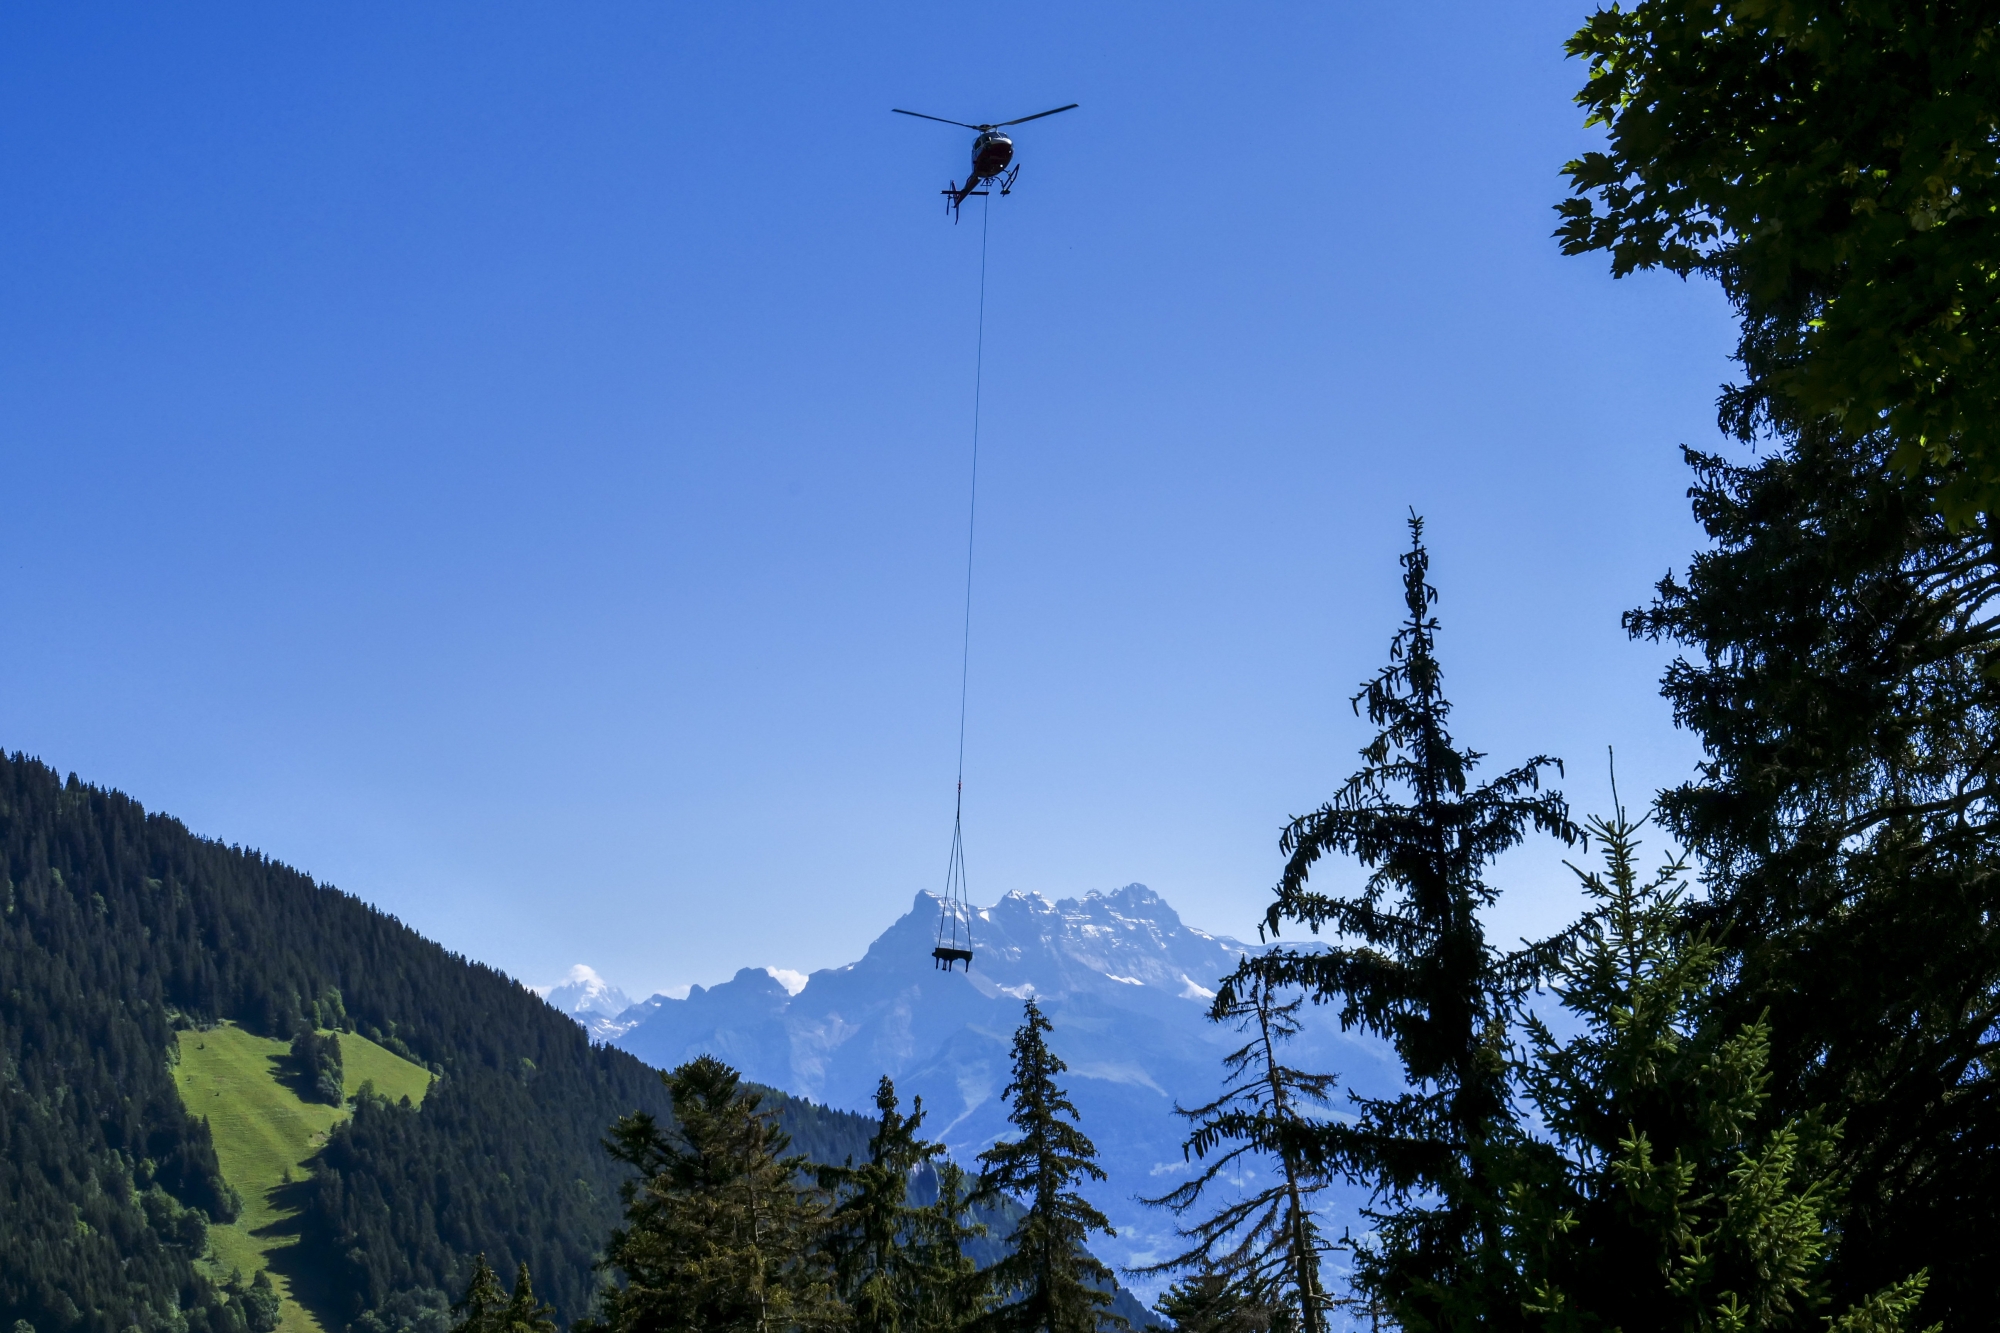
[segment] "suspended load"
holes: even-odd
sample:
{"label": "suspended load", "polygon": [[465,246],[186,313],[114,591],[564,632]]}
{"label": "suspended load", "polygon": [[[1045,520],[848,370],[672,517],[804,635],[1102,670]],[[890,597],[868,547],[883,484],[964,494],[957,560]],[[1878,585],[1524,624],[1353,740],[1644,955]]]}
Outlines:
{"label": "suspended load", "polygon": [[[967,894],[962,828],[967,692],[968,685],[974,536],[976,528],[981,386],[983,379],[983,348],[987,237],[990,214],[982,213],[979,296],[973,403],[970,498],[968,508],[965,602],[962,650],[957,794],[953,838],[933,957],[937,968],[948,972],[961,962],[969,975],[973,952],[971,929],[972,913]],[[971,169],[963,185],[955,181],[945,191],[948,209],[956,220],[960,205],[970,196],[990,194],[982,185],[998,184],[1002,196],[1008,193],[1018,173],[1012,139],[1002,131],[1007,128],[1076,108],[1075,103],[1000,123],[972,124],[900,109],[894,112],[975,130]]]}
{"label": "suspended load", "polygon": [[[966,880],[963,854],[962,819],[955,815],[954,832],[935,948],[933,954],[937,967],[948,972],[952,970],[955,963],[963,962],[968,975],[972,959],[971,911],[966,894]],[[962,781],[960,787],[960,812],[962,816]]]}

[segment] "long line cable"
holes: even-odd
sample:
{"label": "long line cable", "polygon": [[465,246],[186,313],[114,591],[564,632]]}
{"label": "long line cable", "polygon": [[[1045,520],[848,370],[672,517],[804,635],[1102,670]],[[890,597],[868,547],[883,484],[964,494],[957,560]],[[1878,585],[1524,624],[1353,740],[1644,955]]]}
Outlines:
{"label": "long line cable", "polygon": [[[972,436],[961,668],[961,696],[953,840],[939,927],[939,948],[945,945],[948,918],[951,947],[959,947],[960,924],[963,919],[965,949],[970,950],[970,909],[967,894],[962,835],[963,782],[969,684],[969,654],[977,507],[977,490],[983,373],[983,338],[991,203],[990,196],[983,197]],[[954,903],[954,885],[958,896]]]}
{"label": "long line cable", "polygon": [[969,675],[969,638],[973,580],[973,566],[983,371],[983,336],[987,267],[987,239],[990,226],[990,198],[984,201],[982,209],[982,236],[975,361],[975,387],[972,425],[971,470],[968,511],[968,527],[961,679],[961,710],[958,753],[958,782],[962,790],[966,726],[966,706]]}

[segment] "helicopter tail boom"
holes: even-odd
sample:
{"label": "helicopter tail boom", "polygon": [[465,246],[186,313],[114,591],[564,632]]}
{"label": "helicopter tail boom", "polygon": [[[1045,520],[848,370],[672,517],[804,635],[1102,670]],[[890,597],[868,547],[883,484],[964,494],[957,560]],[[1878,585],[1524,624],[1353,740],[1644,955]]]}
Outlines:
{"label": "helicopter tail boom", "polygon": [[971,177],[963,188],[954,182],[940,193],[947,198],[947,209],[956,219],[960,207],[966,198],[989,195],[992,191],[985,188],[975,188],[983,184],[998,184],[1000,193],[1003,197],[1009,194],[1021,167],[1017,164],[1000,176],[989,178]]}

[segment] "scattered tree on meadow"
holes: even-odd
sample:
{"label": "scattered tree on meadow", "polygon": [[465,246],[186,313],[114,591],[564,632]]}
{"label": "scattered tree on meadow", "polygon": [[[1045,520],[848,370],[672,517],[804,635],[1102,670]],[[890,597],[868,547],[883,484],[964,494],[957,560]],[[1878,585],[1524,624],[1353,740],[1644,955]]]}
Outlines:
{"label": "scattered tree on meadow", "polygon": [[312,1099],[334,1106],[342,1106],[345,1102],[343,1063],[338,1033],[318,1033],[309,1024],[301,1028],[292,1039],[290,1053],[299,1078]]}
{"label": "scattered tree on meadow", "polygon": [[1753,1333],[1830,1328],[1837,1333],[1897,1333],[1926,1286],[1925,1274],[1912,1275],[1832,1315],[1826,1280],[1838,1173],[1833,1150],[1841,1129],[1809,1114],[1766,1125],[1769,1023],[1733,1023],[1713,1007],[1724,954],[1705,931],[1687,929],[1683,860],[1669,860],[1648,880],[1637,869],[1639,824],[1619,809],[1588,824],[1604,848],[1604,871],[1578,872],[1593,908],[1568,938],[1553,973],[1555,993],[1581,1029],[1562,1040],[1540,1016],[1529,1015],[1520,1076],[1543,1130],[1508,1198],[1510,1245],[1530,1292],[1527,1309],[1551,1333],[1599,1333],[1638,1328],[1687,1333],[1711,1329]]}
{"label": "scattered tree on meadow", "polygon": [[[920,1097],[907,1117],[902,1115],[892,1080],[882,1077],[876,1097],[879,1120],[867,1163],[819,1168],[818,1180],[835,1202],[820,1244],[833,1275],[835,1294],[849,1307],[851,1326],[858,1333],[941,1333],[961,1326],[982,1308],[973,1264],[963,1253],[963,1242],[984,1230],[967,1218],[964,1174],[945,1157],[945,1145],[919,1138],[924,1115]],[[908,1195],[913,1178],[927,1171],[939,1181],[938,1199],[926,1208],[910,1204]]]}
{"label": "scattered tree on meadow", "polygon": [[[1341,1023],[1387,1040],[1402,1064],[1409,1090],[1395,1097],[1357,1099],[1357,1122],[1320,1124],[1310,1134],[1311,1161],[1368,1182],[1375,1189],[1374,1238],[1356,1250],[1356,1282],[1410,1333],[1493,1327],[1518,1318],[1522,1294],[1503,1242],[1503,1195],[1516,1138],[1506,1063],[1507,1024],[1516,999],[1534,983],[1548,950],[1505,954],[1488,944],[1478,915],[1498,897],[1483,875],[1489,863],[1536,829],[1572,843],[1580,836],[1559,793],[1540,791],[1541,774],[1559,763],[1541,756],[1475,787],[1469,778],[1482,755],[1457,747],[1447,728],[1450,706],[1443,694],[1422,521],[1411,516],[1411,549],[1403,556],[1406,621],[1392,642],[1390,664],[1352,700],[1381,731],[1362,752],[1365,764],[1323,808],[1291,822],[1280,844],[1290,857],[1263,928],[1274,936],[1284,921],[1333,930],[1337,942],[1320,951],[1275,950],[1249,961],[1219,989],[1218,1006],[1240,1005],[1248,985],[1301,988],[1317,1002],[1339,1002]],[[1322,893],[1307,885],[1312,868],[1327,854],[1349,854],[1371,873],[1357,894]]]}
{"label": "scattered tree on meadow", "polygon": [[1089,1233],[1115,1234],[1103,1214],[1076,1190],[1081,1181],[1106,1179],[1095,1161],[1096,1148],[1078,1127],[1076,1109],[1055,1079],[1067,1066],[1049,1050],[1045,1038],[1051,1027],[1031,997],[1013,1043],[1013,1078],[1002,1094],[1010,1104],[1009,1120],[1020,1137],[997,1143],[981,1155],[981,1195],[1012,1194],[1027,1208],[1008,1239],[1011,1251],[985,1271],[1000,1304],[978,1322],[993,1333],[1094,1333],[1105,1324],[1124,1327],[1124,1318],[1109,1313],[1114,1285],[1112,1271],[1085,1248]]}
{"label": "scattered tree on meadow", "polygon": [[[1328,1248],[1313,1214],[1314,1197],[1332,1181],[1317,1160],[1319,1111],[1339,1082],[1337,1074],[1296,1071],[1279,1058],[1278,1045],[1297,1033],[1302,995],[1283,1002],[1267,982],[1245,973],[1210,1012],[1212,1021],[1235,1023],[1250,1039],[1226,1057],[1223,1095],[1202,1107],[1176,1110],[1194,1125],[1183,1156],[1205,1163],[1200,1174],[1164,1196],[1143,1201],[1183,1216],[1212,1198],[1217,1181],[1236,1188],[1206,1216],[1178,1230],[1191,1247],[1169,1260],[1137,1270],[1148,1275],[1193,1270],[1173,1291],[1170,1316],[1181,1329],[1272,1329],[1279,1333],[1326,1333],[1332,1303],[1322,1282],[1322,1258]],[[1276,1167],[1267,1184],[1245,1193],[1242,1177],[1261,1160]]]}
{"label": "scattered tree on meadow", "polygon": [[272,1333],[279,1326],[282,1310],[282,1302],[267,1271],[259,1269],[247,1287],[242,1284],[240,1272],[232,1273],[232,1280],[225,1288],[242,1309],[245,1328],[251,1333]]}
{"label": "scattered tree on meadow", "polygon": [[624,1187],[626,1224],[613,1232],[602,1263],[620,1279],[603,1296],[600,1315],[587,1326],[602,1333],[760,1333],[836,1327],[844,1317],[819,1251],[826,1211],[822,1197],[805,1180],[806,1158],[785,1155],[789,1141],[732,1068],[704,1055],[663,1075],[673,1098],[675,1127],[664,1131],[648,1113],[630,1114],[613,1125],[608,1149],[640,1174]]}

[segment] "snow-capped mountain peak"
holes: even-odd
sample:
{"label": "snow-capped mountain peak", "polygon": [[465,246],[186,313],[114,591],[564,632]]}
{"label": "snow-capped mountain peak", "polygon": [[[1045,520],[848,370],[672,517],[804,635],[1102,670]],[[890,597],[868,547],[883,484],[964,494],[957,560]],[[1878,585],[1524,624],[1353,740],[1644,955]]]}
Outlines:
{"label": "snow-capped mountain peak", "polygon": [[[886,1073],[906,1100],[922,1095],[926,1133],[943,1139],[961,1162],[970,1162],[1007,1129],[1001,1093],[1009,1078],[1010,1040],[1030,995],[1054,1024],[1050,1045],[1069,1067],[1066,1081],[1110,1178],[1092,1197],[1111,1215],[1120,1235],[1101,1252],[1117,1264],[1149,1263],[1173,1251],[1171,1219],[1136,1203],[1136,1195],[1157,1192],[1156,1170],[1185,1170],[1179,1144],[1185,1129],[1173,1106],[1203,1104],[1215,1095],[1222,1075],[1221,1057],[1243,1041],[1236,1029],[1207,1019],[1216,986],[1256,947],[1194,929],[1146,885],[1132,884],[1113,891],[1053,900],[1034,892],[1015,892],[971,915],[973,962],[970,972],[937,971],[931,955],[942,904],[927,891],[855,961],[802,978],[767,967],[744,967],[726,983],[692,988],[684,1000],[655,995],[622,1015],[623,1031],[607,1040],[664,1069],[704,1052],[726,1060],[750,1079],[838,1107],[870,1113],[877,1082]],[[1338,1069],[1364,1087],[1386,1088],[1382,1055],[1345,1037],[1318,1012],[1291,1051],[1304,1068]]]}
{"label": "snow-capped mountain peak", "polygon": [[618,987],[608,982],[592,968],[583,963],[572,967],[560,983],[532,988],[547,1002],[585,1027],[595,1041],[605,1041],[626,1029],[612,1021],[632,1005],[630,998]]}

